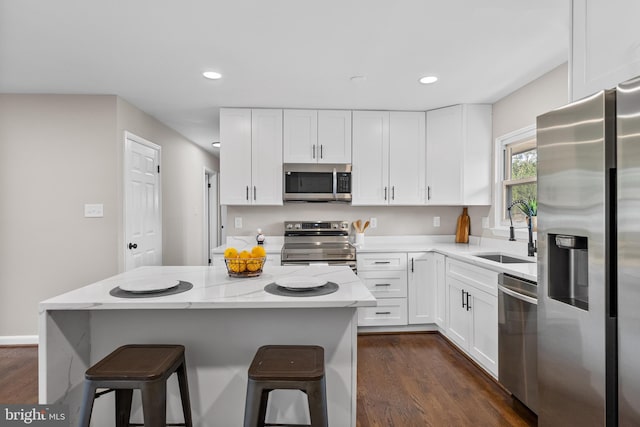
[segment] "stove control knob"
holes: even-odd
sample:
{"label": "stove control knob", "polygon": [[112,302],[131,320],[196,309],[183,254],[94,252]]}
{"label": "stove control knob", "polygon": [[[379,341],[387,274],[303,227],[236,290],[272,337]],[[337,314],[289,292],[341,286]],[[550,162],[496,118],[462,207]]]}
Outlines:
{"label": "stove control knob", "polygon": [[296,223],[294,226],[295,229],[302,229],[302,225],[300,223]]}
{"label": "stove control knob", "polygon": [[286,225],[286,228],[289,230],[293,228],[293,224],[290,223]]}
{"label": "stove control knob", "polygon": [[332,223],[331,228],[334,229],[338,229],[338,224],[336,223]]}

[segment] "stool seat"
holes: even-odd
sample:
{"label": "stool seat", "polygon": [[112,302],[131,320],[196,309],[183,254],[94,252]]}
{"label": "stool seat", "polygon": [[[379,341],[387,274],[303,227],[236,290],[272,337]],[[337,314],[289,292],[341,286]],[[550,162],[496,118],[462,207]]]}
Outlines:
{"label": "stool seat", "polygon": [[[160,344],[144,345],[133,344],[121,346],[92,366],[85,373],[85,384],[79,427],[89,427],[94,400],[104,394],[112,391],[116,393],[115,411],[116,427],[130,426],[130,418],[133,390],[138,388],[141,393],[144,421],[145,425],[151,427],[166,427],[166,381],[173,373],[177,373],[185,426],[191,427],[192,423],[184,351],[184,346]],[[106,389],[106,391],[97,392],[97,389]]]}
{"label": "stool seat", "polygon": [[125,345],[117,349],[88,369],[85,374],[85,378],[89,380],[121,380],[150,381],[160,379],[164,375],[168,376],[176,369],[171,367],[182,360],[184,353],[184,347],[179,345]]}
{"label": "stool seat", "polygon": [[304,381],[321,379],[325,375],[324,360],[324,351],[322,347],[318,346],[298,346],[276,345],[269,345],[259,348],[250,366],[248,373],[248,377],[253,380],[269,381],[278,380]]}
{"label": "stool seat", "polygon": [[319,346],[285,345],[268,345],[259,348],[248,370],[248,382],[244,421],[244,427],[265,427],[265,419],[269,393],[274,390],[285,389],[293,389],[303,391],[307,396],[312,427],[328,427],[328,422],[325,377],[324,356],[324,349]]}

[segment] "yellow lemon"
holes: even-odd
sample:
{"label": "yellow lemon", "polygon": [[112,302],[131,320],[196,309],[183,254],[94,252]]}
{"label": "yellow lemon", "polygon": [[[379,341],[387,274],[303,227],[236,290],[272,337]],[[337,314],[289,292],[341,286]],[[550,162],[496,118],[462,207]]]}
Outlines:
{"label": "yellow lemon", "polygon": [[266,256],[266,252],[263,246],[255,246],[251,249],[251,253],[253,257],[259,258],[264,257]]}
{"label": "yellow lemon", "polygon": [[250,258],[251,258],[251,254],[248,251],[244,250],[238,254],[238,257],[243,259]]}
{"label": "yellow lemon", "polygon": [[235,258],[238,256],[238,252],[236,248],[230,247],[224,251],[224,256],[226,259],[230,259]]}
{"label": "yellow lemon", "polygon": [[227,263],[228,267],[231,272],[238,273],[245,271],[246,267],[246,264],[244,260],[241,260],[237,258],[235,259],[229,259]]}
{"label": "yellow lemon", "polygon": [[259,271],[262,267],[262,259],[255,258],[251,258],[247,260],[246,265],[246,269],[251,272]]}

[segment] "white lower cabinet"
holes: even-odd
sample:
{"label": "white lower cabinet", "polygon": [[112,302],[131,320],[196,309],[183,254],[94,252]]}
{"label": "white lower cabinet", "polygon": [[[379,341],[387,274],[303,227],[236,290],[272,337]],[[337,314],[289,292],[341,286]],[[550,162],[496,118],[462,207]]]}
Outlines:
{"label": "white lower cabinet", "polygon": [[407,305],[407,253],[367,253],[358,255],[357,260],[358,275],[363,281],[367,287],[377,299],[377,307],[366,307],[358,309],[358,326],[400,326],[407,325],[408,318]]}
{"label": "white lower cabinet", "polygon": [[408,288],[408,324],[420,324],[435,323],[436,284],[435,281],[435,254],[428,252],[407,253],[408,261],[408,278],[407,282]]}
{"label": "white lower cabinet", "polygon": [[434,260],[433,265],[434,270],[433,273],[436,290],[435,295],[436,302],[435,307],[435,323],[440,327],[440,331],[446,335],[446,315],[447,311],[446,302],[446,271],[445,262],[446,258],[444,255],[437,253],[433,253]]}
{"label": "white lower cabinet", "polygon": [[447,337],[458,346],[496,378],[498,373],[498,321],[497,298],[497,277],[498,273],[451,259],[446,259],[446,300],[447,316],[445,329]]}

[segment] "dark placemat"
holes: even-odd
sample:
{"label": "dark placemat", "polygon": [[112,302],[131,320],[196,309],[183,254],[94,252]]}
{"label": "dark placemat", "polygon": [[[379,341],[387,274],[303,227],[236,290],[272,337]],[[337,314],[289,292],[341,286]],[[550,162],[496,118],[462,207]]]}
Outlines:
{"label": "dark placemat", "polygon": [[281,296],[304,297],[309,297],[325,295],[330,294],[336,292],[339,288],[338,284],[332,282],[328,282],[324,285],[319,287],[302,290],[297,290],[295,291],[284,288],[274,283],[267,284],[264,289],[268,293],[275,295]]}
{"label": "dark placemat", "polygon": [[143,292],[131,292],[122,290],[120,287],[115,287],[109,292],[111,296],[122,298],[151,298],[172,295],[181,293],[185,292],[193,288],[193,284],[189,282],[179,281],[179,284],[171,288],[159,291]]}

